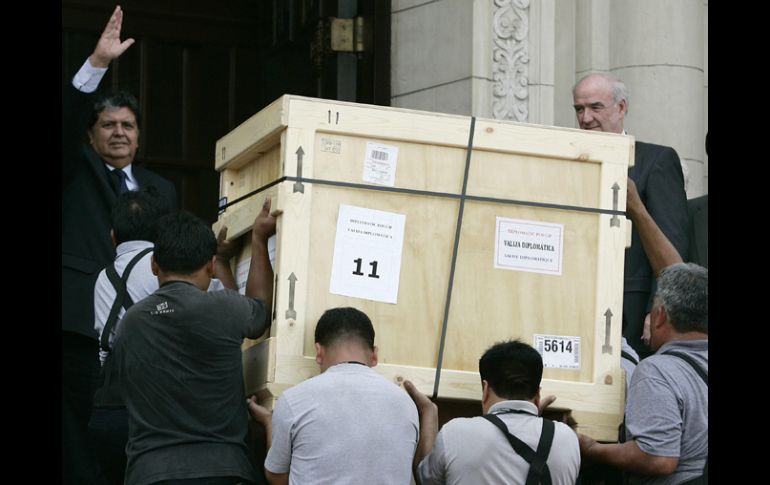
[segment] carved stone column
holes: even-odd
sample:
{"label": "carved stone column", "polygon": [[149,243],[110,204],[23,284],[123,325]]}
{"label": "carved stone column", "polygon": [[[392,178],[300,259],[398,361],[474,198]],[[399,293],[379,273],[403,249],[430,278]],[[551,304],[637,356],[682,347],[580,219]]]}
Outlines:
{"label": "carved stone column", "polygon": [[493,114],[496,119],[504,119],[524,122],[528,121],[529,110],[528,103],[529,94],[528,81],[529,48],[528,41],[530,0],[494,0],[493,32]]}

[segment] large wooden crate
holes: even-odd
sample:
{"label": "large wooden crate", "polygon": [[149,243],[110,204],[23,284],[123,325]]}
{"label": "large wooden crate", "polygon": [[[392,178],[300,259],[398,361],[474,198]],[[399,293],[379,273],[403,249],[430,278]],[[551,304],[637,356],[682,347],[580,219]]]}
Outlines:
{"label": "large wooden crate", "polygon": [[[277,229],[273,324],[261,340],[244,342],[246,388],[268,406],[287,388],[317,374],[313,342],[315,323],[326,308],[353,305],[368,314],[374,323],[380,360],[376,370],[395,382],[410,379],[425,393],[433,395],[442,339],[444,343],[437,395],[444,398],[480,400],[479,357],[492,343],[513,338],[561,352],[547,354],[549,363],[558,355],[575,360],[543,372],[542,395],[557,394],[557,404],[571,410],[582,431],[598,439],[613,440],[623,416],[624,376],[620,367],[620,345],[624,251],[631,227],[623,216],[628,165],[633,162],[634,139],[626,136],[299,97],[284,95],[217,142],[216,167],[221,173],[221,197],[229,204],[214,226],[228,225],[230,239],[247,233],[266,196],[273,197],[273,207],[284,210]],[[346,242],[336,237],[341,205],[405,215],[401,260],[397,269],[392,257],[382,259],[378,268],[342,249]],[[330,293],[335,244],[363,285],[371,283],[370,274],[400,272],[396,304]],[[498,267],[514,255],[535,257],[543,247],[513,248],[523,240],[543,243],[544,239],[562,244],[546,256],[549,271],[534,272]],[[395,169],[376,162],[394,158],[388,147],[398,147]],[[240,260],[247,260],[250,253],[246,247]],[[375,154],[373,143],[386,153]]]}

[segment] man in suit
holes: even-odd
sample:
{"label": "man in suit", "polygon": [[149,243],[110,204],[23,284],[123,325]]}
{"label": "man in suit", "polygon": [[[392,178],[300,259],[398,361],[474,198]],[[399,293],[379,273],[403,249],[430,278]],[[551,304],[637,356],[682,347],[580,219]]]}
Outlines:
{"label": "man in suit", "polygon": [[[133,165],[138,144],[140,115],[136,98],[126,93],[104,96],[93,102],[91,94],[96,90],[111,61],[119,57],[134,41],[130,39],[120,42],[122,11],[118,6],[113,13],[93,52],[68,86],[64,86],[62,117],[62,453],[62,474],[64,483],[90,483],[94,474],[85,441],[94,388],[99,369],[97,336],[94,330],[93,296],[95,280],[100,270],[112,262],[115,256],[115,249],[110,237],[110,213],[119,193],[153,185],[173,209],[177,206],[175,188],[171,183],[147,170]],[[88,135],[89,147],[81,143],[84,134]]]}
{"label": "man in suit", "polygon": [[[628,175],[635,183],[640,197],[653,219],[677,250],[683,259],[687,260],[688,242],[688,215],[683,173],[677,153],[670,147],[636,141],[635,147],[635,165],[629,169]],[[613,75],[601,73],[584,76],[573,88],[573,103],[579,125],[583,129],[625,134],[624,119],[629,107],[628,92],[623,82]],[[638,231],[633,227],[631,247],[626,249],[624,281],[623,335],[634,349],[643,357],[649,355],[650,351],[641,340],[645,319],[649,317],[652,296],[655,292],[655,278],[642,245]]]}

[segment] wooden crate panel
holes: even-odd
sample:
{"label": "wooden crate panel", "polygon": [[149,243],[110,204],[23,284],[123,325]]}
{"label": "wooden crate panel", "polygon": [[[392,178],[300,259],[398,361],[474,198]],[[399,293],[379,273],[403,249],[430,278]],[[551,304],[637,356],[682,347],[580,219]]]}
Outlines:
{"label": "wooden crate panel", "polygon": [[[592,348],[596,312],[594,298],[597,277],[595,259],[597,216],[541,208],[471,202],[466,205],[458,258],[447,337],[446,368],[470,371],[478,370],[478,358],[492,343],[490,337],[500,340],[512,338],[520,338],[531,345],[535,334],[580,336],[582,345]],[[495,245],[495,217],[565,224],[563,272],[561,276],[495,268],[493,264]],[[591,382],[593,375],[593,368],[590,356],[583,361],[580,371],[551,369],[545,369],[544,377],[573,381]]]}
{"label": "wooden crate panel", "polygon": [[[458,200],[436,200],[429,197],[386,193],[378,194],[375,199],[369,191],[316,186],[314,190],[313,215],[311,219],[311,233],[315,235],[312,244],[308,275],[310,279],[306,319],[309,325],[305,338],[304,355],[314,356],[314,325],[326,309],[338,306],[355,306],[371,317],[376,333],[376,343],[380,349],[378,356],[382,363],[435,367],[450,265]],[[402,256],[401,273],[409,277],[400,279],[397,305],[332,294],[329,291],[338,210],[340,203],[406,215],[405,237]],[[431,245],[420,244],[420,241],[432,241]]]}

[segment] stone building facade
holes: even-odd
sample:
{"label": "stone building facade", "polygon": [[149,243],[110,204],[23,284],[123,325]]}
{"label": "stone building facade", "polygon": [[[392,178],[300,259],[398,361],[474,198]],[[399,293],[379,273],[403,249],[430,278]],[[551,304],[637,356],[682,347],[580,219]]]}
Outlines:
{"label": "stone building facade", "polygon": [[682,160],[688,198],[708,193],[708,160],[703,145],[708,127],[708,0],[392,0],[391,106],[401,107],[576,128],[577,124],[572,106],[571,90],[576,80],[592,72],[610,72],[623,79],[630,91],[629,111],[626,120],[625,129],[639,140],[673,146]]}

